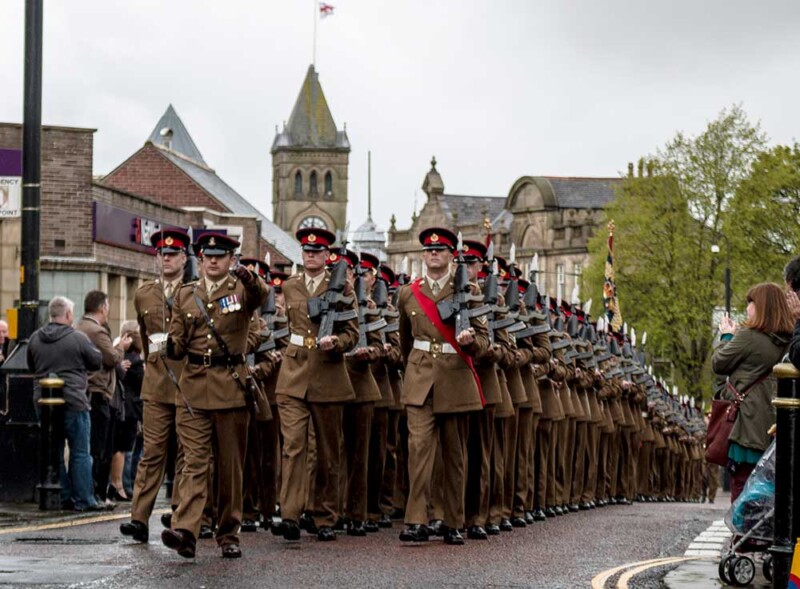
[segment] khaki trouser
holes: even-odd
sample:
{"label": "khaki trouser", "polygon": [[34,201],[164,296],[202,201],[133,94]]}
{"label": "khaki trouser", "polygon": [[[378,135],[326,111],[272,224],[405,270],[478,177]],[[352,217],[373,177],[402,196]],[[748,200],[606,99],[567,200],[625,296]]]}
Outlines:
{"label": "khaki trouser", "polygon": [[615,434],[607,433],[601,431],[599,438],[599,445],[597,467],[597,473],[596,498],[599,500],[606,500],[609,498],[610,476],[609,468],[610,466],[609,452],[611,447],[611,441]]}
{"label": "khaki trouser", "polygon": [[[147,525],[164,478],[167,463],[168,449],[171,433],[175,428],[176,406],[172,404],[144,401],[143,406],[143,454],[136,473],[131,516],[131,521],[138,521]],[[178,444],[171,503],[174,508],[179,504],[179,490],[181,474],[183,467],[183,448]]]}
{"label": "khaki trouser", "polygon": [[537,437],[535,459],[536,483],[534,502],[534,509],[538,510],[546,508],[552,500],[548,495],[548,473],[550,469],[550,457],[554,426],[554,421],[547,419],[540,419],[536,433]]}
{"label": "khaki trouser", "polygon": [[516,517],[524,517],[525,512],[531,508],[531,504],[526,503],[529,495],[530,471],[533,467],[533,458],[531,451],[534,445],[532,439],[534,432],[534,418],[533,409],[517,407],[517,439],[515,457],[516,461],[515,466],[514,493],[512,505],[512,515]]}
{"label": "khaki trouser", "polygon": [[304,400],[284,395],[276,395],[284,444],[282,458],[282,482],[280,496],[282,518],[296,523],[305,506],[308,483],[308,466],[306,462],[310,426],[313,422],[316,442],[316,467],[315,471],[312,515],[317,526],[333,526],[338,518],[340,454],[343,403],[309,403]]}
{"label": "khaki trouser", "polygon": [[598,458],[600,442],[600,426],[597,424],[589,423],[587,429],[587,440],[585,452],[586,460],[584,484],[583,490],[579,500],[582,503],[588,503],[595,500],[597,483],[598,462]]}
{"label": "khaki trouser", "polygon": [[389,413],[388,409],[384,407],[375,407],[372,420],[369,448],[367,491],[367,518],[378,521],[382,513],[381,500],[383,496],[383,488],[386,466],[388,459]]}
{"label": "khaki trouser", "polygon": [[494,439],[491,464],[492,469],[490,510],[488,523],[499,525],[503,518],[511,518],[511,495],[505,491],[505,473],[507,448],[514,445],[513,426],[516,416],[511,417],[495,418],[494,431]]}
{"label": "khaki trouser", "polygon": [[246,408],[219,410],[201,410],[194,407],[192,416],[185,407],[178,406],[176,418],[178,435],[184,450],[184,465],[180,486],[180,503],[173,515],[173,528],[187,530],[198,536],[208,491],[209,452],[213,449],[218,483],[217,496],[218,527],[216,537],[218,545],[238,544],[238,534],[242,516],[243,465],[246,447],[246,435],[249,417]]}
{"label": "khaki trouser", "polygon": [[484,410],[470,414],[470,422],[467,452],[468,460],[465,501],[465,517],[467,526],[485,526],[488,521],[490,508],[491,474],[491,462],[494,440],[495,405],[487,405]]}
{"label": "khaki trouser", "polygon": [[367,504],[368,466],[370,438],[374,408],[374,402],[346,403],[343,409],[343,428],[344,454],[342,462],[343,469],[339,472],[346,482],[346,488],[344,506],[345,518],[352,521],[365,521],[367,516]]}
{"label": "khaki trouser", "polygon": [[446,525],[453,528],[461,528],[464,524],[464,501],[466,470],[466,449],[469,426],[469,417],[468,413],[441,414],[435,415],[433,411],[432,396],[429,396],[425,404],[418,407],[410,405],[406,407],[408,423],[408,455],[409,491],[405,517],[405,524],[428,524],[428,489],[433,473],[434,463],[437,447],[441,447],[443,462],[443,481],[442,488],[443,510],[443,520]]}
{"label": "khaki trouser", "polygon": [[260,512],[265,521],[270,521],[275,511],[278,493],[278,483],[280,468],[280,422],[277,410],[270,421],[261,421],[251,420],[250,428],[252,437],[248,441],[247,457],[244,476],[245,483],[243,504],[244,508],[244,518],[256,520]]}
{"label": "khaki trouser", "polygon": [[586,457],[587,431],[589,423],[585,422],[576,422],[575,438],[574,459],[571,470],[572,474],[571,489],[569,500],[570,504],[575,505],[579,504],[583,493],[585,479]]}

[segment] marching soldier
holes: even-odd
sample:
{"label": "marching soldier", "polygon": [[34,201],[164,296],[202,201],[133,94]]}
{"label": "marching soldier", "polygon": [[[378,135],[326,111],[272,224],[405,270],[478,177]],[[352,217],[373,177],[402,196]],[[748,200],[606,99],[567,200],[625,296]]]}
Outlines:
{"label": "marching soldier", "polygon": [[483,409],[484,403],[480,384],[470,356],[477,356],[486,350],[488,345],[486,320],[471,319],[469,328],[456,334],[452,325],[443,323],[436,305],[454,295],[455,289],[450,267],[457,244],[456,236],[447,229],[427,228],[419,234],[427,271],[425,276],[402,288],[398,303],[400,315],[400,341],[406,364],[402,400],[406,406],[409,436],[409,476],[410,486],[405,517],[407,527],[400,535],[400,541],[428,541],[427,518],[428,492],[438,446],[442,451],[444,473],[444,521],[442,531],[445,543],[455,545],[465,543],[458,529],[464,525],[464,500],[466,469],[466,448],[470,412]]}
{"label": "marching soldier", "polygon": [[[282,458],[282,477],[280,497],[282,522],[272,531],[288,540],[298,540],[300,536],[299,520],[307,495],[307,476],[306,459],[308,448],[309,426],[313,422],[317,456],[312,515],[320,542],[337,539],[333,528],[339,517],[340,440],[342,436],[343,404],[356,398],[347,373],[344,354],[352,349],[358,341],[358,317],[334,323],[333,334],[318,338],[320,317],[312,317],[309,301],[325,294],[329,287],[343,288],[346,295],[353,292],[348,285],[330,285],[332,274],[325,271],[325,263],[335,236],[327,230],[305,228],[297,231],[296,236],[302,247],[304,272],[289,278],[282,285],[290,334],[289,343],[284,353],[276,387],[276,395],[284,444]],[[330,312],[355,308],[355,301],[337,303]]]}
{"label": "marching soldier", "polygon": [[[159,346],[164,340],[171,321],[174,298],[183,281],[186,252],[191,240],[183,229],[173,228],[156,232],[151,237],[151,243],[156,250],[156,258],[162,278],[143,283],[135,293],[134,304],[146,358],[146,365],[141,393],[143,404],[143,453],[136,475],[130,522],[119,525],[121,533],[139,542],[148,542],[148,524],[157,495],[165,475],[170,438],[175,430],[176,400],[179,404],[184,401],[177,393],[177,385],[184,363],[162,357]],[[184,453],[180,449],[176,460],[172,499],[173,511],[179,503],[178,492]]]}
{"label": "marching soldier", "polygon": [[173,528],[162,531],[162,542],[183,557],[191,558],[195,556],[196,540],[207,495],[206,477],[209,466],[209,454],[213,445],[217,479],[218,527],[216,537],[224,558],[241,557],[238,534],[242,516],[243,465],[249,416],[248,405],[254,401],[246,381],[247,366],[245,362],[252,315],[266,300],[268,288],[264,281],[240,264],[230,272],[239,242],[223,234],[211,232],[202,235],[196,245],[202,257],[203,280],[182,286],[177,295],[167,343],[167,355],[176,360],[187,359],[180,381],[180,387],[188,402],[184,405],[177,402],[177,430],[184,452],[185,462],[179,489],[180,503],[173,516]]}

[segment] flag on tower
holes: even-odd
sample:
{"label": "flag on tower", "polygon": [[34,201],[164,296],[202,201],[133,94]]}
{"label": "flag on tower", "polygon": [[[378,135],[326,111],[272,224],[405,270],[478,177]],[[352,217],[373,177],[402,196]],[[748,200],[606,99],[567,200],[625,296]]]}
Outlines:
{"label": "flag on tower", "polygon": [[321,1],[319,4],[320,17],[325,18],[334,14],[334,6]]}
{"label": "flag on tower", "polygon": [[622,329],[623,321],[618,301],[615,283],[615,277],[613,261],[613,243],[614,223],[613,220],[609,223],[608,252],[605,267],[605,276],[603,290],[603,305],[607,319],[608,324],[613,332],[618,332]]}

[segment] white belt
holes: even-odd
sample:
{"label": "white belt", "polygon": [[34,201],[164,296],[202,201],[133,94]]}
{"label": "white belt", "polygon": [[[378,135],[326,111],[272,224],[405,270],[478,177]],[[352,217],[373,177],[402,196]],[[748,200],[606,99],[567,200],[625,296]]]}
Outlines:
{"label": "white belt", "polygon": [[150,342],[148,348],[148,353],[152,353],[159,352],[162,350],[164,344],[168,338],[168,334],[163,332],[152,334],[148,338]]}
{"label": "white belt", "polygon": [[315,336],[304,336],[297,334],[292,333],[290,336],[289,342],[294,345],[308,348],[309,349],[313,349],[317,347],[317,342]]}
{"label": "white belt", "polygon": [[457,354],[456,350],[450,343],[433,343],[425,340],[415,339],[414,341],[413,348],[421,351],[437,353],[450,354]]}

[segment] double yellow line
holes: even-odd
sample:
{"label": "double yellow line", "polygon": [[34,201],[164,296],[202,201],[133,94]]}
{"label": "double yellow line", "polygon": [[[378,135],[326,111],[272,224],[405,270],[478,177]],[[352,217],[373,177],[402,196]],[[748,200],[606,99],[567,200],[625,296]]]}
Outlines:
{"label": "double yellow line", "polygon": [[[109,514],[57,522],[44,524],[29,525],[0,529],[0,535],[5,535],[17,533],[24,533],[67,528],[131,518],[128,510],[127,513]],[[170,512],[170,509],[159,509],[153,511],[153,515],[159,515]]]}
{"label": "double yellow line", "polygon": [[622,575],[619,578],[615,589],[629,589],[629,583],[632,578],[641,573],[653,568],[675,564],[682,562],[701,559],[704,557],[687,557],[670,557],[630,563],[610,569],[599,574],[592,579],[592,589],[606,589],[606,584],[608,580],[623,570],[630,569]]}

